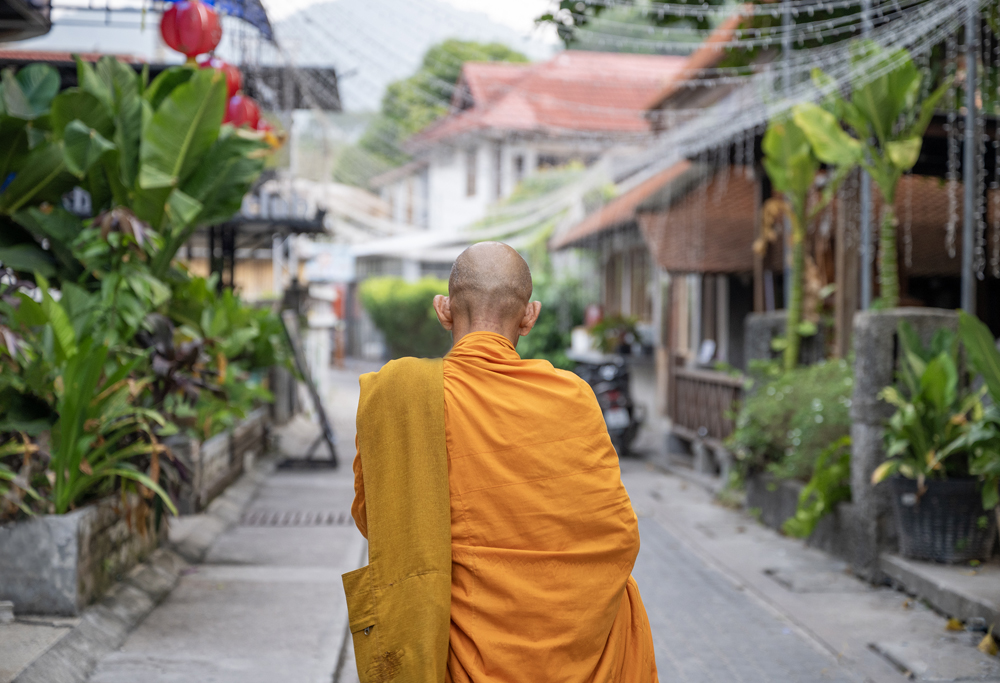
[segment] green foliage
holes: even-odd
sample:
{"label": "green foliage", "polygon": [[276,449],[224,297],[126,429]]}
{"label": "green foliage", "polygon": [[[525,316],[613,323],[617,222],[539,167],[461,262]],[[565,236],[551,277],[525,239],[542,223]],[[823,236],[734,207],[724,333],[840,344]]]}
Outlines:
{"label": "green foliage", "polygon": [[365,280],[360,287],[360,297],[363,305],[375,325],[383,333],[393,358],[408,356],[425,357],[439,357],[444,355],[451,346],[451,335],[441,327],[433,309],[433,297],[439,294],[448,295],[448,281],[427,277],[412,283],[393,277],[381,277]]}
{"label": "green foliage", "polygon": [[[527,62],[526,56],[498,43],[487,44],[449,39],[431,47],[424,56],[421,65],[414,75],[389,85],[383,97],[381,111],[372,122],[359,142],[356,151],[345,152],[338,160],[334,175],[340,181],[365,185],[372,176],[381,171],[405,163],[409,157],[403,149],[404,141],[447,113],[455,85],[461,74],[462,67],[467,61],[488,62],[498,61],[513,62]],[[363,169],[355,165],[360,159],[364,164]]]}
{"label": "green foliage", "polygon": [[851,441],[849,436],[845,436],[833,443],[821,452],[814,465],[812,476],[800,493],[795,516],[785,521],[782,528],[786,534],[800,538],[809,538],[819,521],[833,510],[838,503],[851,500],[850,473],[851,451]]}
{"label": "green foliage", "polygon": [[937,332],[928,348],[924,348],[912,327],[904,321],[900,323],[899,336],[901,352],[896,386],[886,387],[878,396],[898,409],[886,425],[886,460],[873,473],[872,482],[877,483],[896,473],[917,481],[922,489],[925,480],[969,475],[969,451],[968,434],[970,421],[979,421],[983,418],[982,393],[969,393],[960,386],[957,336],[949,330],[942,329]]}
{"label": "green foliage", "polygon": [[[174,506],[162,485],[163,467],[174,458],[158,441],[184,427],[201,438],[225,428],[269,396],[258,379],[261,368],[288,361],[280,321],[269,311],[247,307],[230,293],[216,294],[215,284],[172,267],[172,256],[198,225],[228,219],[261,170],[268,147],[261,136],[222,125],[225,81],[217,71],[172,67],[147,86],[144,77],[111,57],[92,65],[78,60],[78,87],[58,93],[59,77],[49,65],[30,65],[16,74],[7,70],[0,81],[0,134],[6,144],[0,154],[0,177],[9,180],[0,194],[0,262],[14,273],[14,281],[0,285],[0,520],[41,511],[62,513],[115,490],[139,492],[141,502],[156,497],[172,512]],[[94,215],[79,217],[61,208],[62,195],[76,185],[90,192]]]}
{"label": "green foliage", "polygon": [[817,459],[830,445],[849,435],[851,394],[853,389],[853,378],[849,364],[843,360],[833,360],[788,371],[773,363],[755,363],[752,368],[753,390],[739,408],[736,418],[736,428],[726,443],[735,454],[737,469],[744,478],[766,471],[779,478],[807,481],[813,476]]}
{"label": "green foliage", "polygon": [[[918,106],[917,101],[924,79],[906,50],[885,51],[872,41],[858,41],[853,45],[852,56],[855,78],[850,99],[841,98],[829,77],[816,68],[813,73],[814,82],[825,95],[824,107],[809,103],[799,104],[794,111],[795,122],[806,134],[818,159],[846,171],[860,165],[871,175],[885,200],[880,230],[879,261],[880,296],[887,308],[898,305],[899,292],[896,245],[897,220],[894,209],[895,193],[900,177],[916,164],[922,144],[922,137],[940,100],[951,82],[947,79]],[[873,71],[882,74],[873,80],[868,76]]]}
{"label": "green foliage", "polygon": [[622,346],[634,342],[638,337],[637,325],[640,320],[635,316],[625,316],[618,314],[605,317],[591,328],[590,332],[599,350],[605,353],[617,353]]}
{"label": "green foliage", "polygon": [[581,283],[572,279],[556,280],[553,276],[544,271],[534,277],[534,290],[531,299],[540,301],[542,305],[538,320],[529,334],[519,340],[517,350],[522,359],[545,359],[557,368],[569,370],[575,365],[566,355],[566,351],[570,348],[572,329],[583,323],[585,303],[582,293],[584,289]]}
{"label": "green foliage", "polygon": [[[770,122],[762,143],[764,154],[763,164],[775,189],[783,194],[791,225],[792,261],[790,295],[787,307],[787,331],[783,346],[785,370],[790,370],[797,366],[802,333],[804,261],[806,230],[809,218],[808,209],[809,196],[821,164],[814,154],[805,134],[795,119],[778,119]],[[821,210],[821,205],[813,211]]]}
{"label": "green foliage", "polygon": [[[54,235],[37,235],[37,225],[25,225],[25,208],[60,204],[62,195],[77,185],[89,191],[94,215],[123,205],[164,239],[151,264],[153,276],[163,279],[177,250],[198,226],[230,217],[262,169],[269,147],[259,134],[222,125],[225,103],[225,78],[219,71],[177,67],[167,70],[145,88],[142,76],[113,58],[105,57],[95,66],[77,59],[79,86],[58,93],[59,76],[52,67],[40,64],[27,66],[15,77],[8,70],[0,85],[0,132],[8,146],[0,156],[0,177],[11,180],[0,194],[0,219],[26,228],[0,244],[3,263],[29,278],[37,271],[54,277],[58,269],[56,261],[39,243],[43,237],[52,243]],[[62,234],[52,250],[64,266],[74,234]]]}
{"label": "green foliage", "polygon": [[970,474],[982,480],[982,496],[984,509],[991,509],[1000,504],[1000,407],[1000,356],[993,336],[988,327],[975,317],[960,310],[959,331],[969,366],[981,376],[992,400],[991,405],[985,408],[982,419],[972,423],[966,436],[966,444],[971,450]]}

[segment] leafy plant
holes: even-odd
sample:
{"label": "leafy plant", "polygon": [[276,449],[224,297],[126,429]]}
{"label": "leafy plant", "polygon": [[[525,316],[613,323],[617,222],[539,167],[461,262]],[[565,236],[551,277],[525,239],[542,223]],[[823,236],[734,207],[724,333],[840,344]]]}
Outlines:
{"label": "leafy plant", "polygon": [[375,325],[383,333],[393,359],[404,356],[437,357],[444,355],[451,345],[450,334],[440,326],[433,309],[433,296],[448,293],[448,281],[428,277],[412,283],[393,277],[383,277],[366,279],[360,287],[360,297],[363,305]]}
{"label": "leafy plant", "polygon": [[540,301],[542,305],[538,320],[529,334],[519,340],[517,350],[521,358],[527,359],[531,358],[548,360],[555,367],[569,370],[575,365],[566,355],[566,350],[570,348],[572,329],[583,323],[584,307],[581,284],[573,280],[556,280],[551,274],[543,273],[534,277],[535,284],[532,299]]}
{"label": "leafy plant", "polygon": [[[226,91],[225,76],[217,70],[186,67],[169,68],[147,86],[145,77],[110,56],[93,65],[77,59],[79,86],[58,93],[59,76],[53,67],[39,64],[27,66],[16,76],[6,71],[0,86],[0,129],[10,144],[0,159],[0,177],[9,180],[0,194],[0,216],[3,222],[0,257],[5,265],[31,278],[36,271],[50,278],[65,271],[75,280],[81,273],[80,264],[74,261],[71,244],[81,229],[79,220],[64,212],[59,221],[39,222],[31,207],[59,206],[63,195],[77,185],[90,193],[93,214],[123,206],[163,238],[151,262],[151,273],[163,279],[177,250],[198,226],[230,217],[239,207],[243,196],[262,170],[269,147],[261,135],[222,125]],[[43,239],[52,246],[48,251],[42,247]]]}
{"label": "leafy plant", "polygon": [[873,472],[872,483],[878,483],[896,473],[917,481],[921,490],[926,480],[969,475],[969,445],[967,437],[970,423],[983,418],[982,392],[968,393],[960,387],[958,365],[958,340],[955,334],[945,329],[938,330],[928,348],[924,348],[912,327],[903,320],[898,328],[901,349],[898,382],[900,386],[884,388],[878,396],[898,409],[888,422],[886,436],[887,460]]}
{"label": "leafy plant", "polygon": [[811,536],[817,524],[823,517],[832,512],[837,504],[851,499],[850,475],[851,449],[851,440],[849,436],[844,436],[833,443],[821,452],[815,462],[812,476],[800,493],[797,509],[794,517],[787,519],[782,526],[783,531],[788,535],[800,538],[807,538]]}
{"label": "leafy plant", "polygon": [[845,360],[833,360],[788,371],[776,363],[756,363],[750,368],[754,386],[738,410],[734,432],[727,440],[727,446],[735,453],[737,470],[743,479],[765,471],[780,479],[793,479],[805,482],[813,477],[818,456],[831,445],[850,434],[850,410],[853,381],[850,365]]}
{"label": "leafy plant", "polygon": [[[886,307],[898,306],[899,293],[896,233],[898,222],[894,208],[897,185],[901,176],[915,165],[921,149],[923,135],[941,98],[950,84],[947,79],[917,107],[923,77],[906,50],[887,52],[872,41],[859,41],[852,48],[855,79],[850,100],[840,97],[831,78],[818,69],[813,72],[814,81],[826,96],[825,107],[810,103],[799,104],[794,111],[795,122],[805,132],[816,156],[823,162],[845,168],[861,166],[872,176],[884,199],[879,238],[879,259],[878,266],[881,300]],[[882,74],[871,79],[871,72]]]}
{"label": "leafy plant", "polygon": [[773,217],[785,213],[790,219],[792,253],[790,293],[787,309],[786,340],[784,344],[784,365],[786,370],[792,370],[798,363],[801,337],[816,334],[815,325],[803,321],[803,292],[805,272],[805,242],[808,223],[832,201],[836,191],[850,169],[840,164],[827,184],[818,202],[810,209],[809,201],[820,167],[820,161],[814,153],[811,144],[797,118],[775,120],[770,123],[762,144],[764,153],[763,163],[774,188],[783,194],[785,202],[776,204],[780,210],[775,210],[775,200],[770,200],[769,214]]}
{"label": "leafy plant", "polygon": [[604,317],[590,329],[590,333],[600,350],[605,353],[616,353],[623,345],[633,343],[638,337],[637,325],[639,321],[637,317],[617,314]]}
{"label": "leafy plant", "polygon": [[983,505],[985,509],[995,508],[1000,502],[1000,406],[1000,352],[988,327],[975,317],[960,310],[959,315],[959,331],[966,353],[967,361],[972,369],[981,376],[992,401],[991,405],[985,408],[983,418],[971,425],[966,440],[972,451],[970,466],[970,474],[981,477]]}

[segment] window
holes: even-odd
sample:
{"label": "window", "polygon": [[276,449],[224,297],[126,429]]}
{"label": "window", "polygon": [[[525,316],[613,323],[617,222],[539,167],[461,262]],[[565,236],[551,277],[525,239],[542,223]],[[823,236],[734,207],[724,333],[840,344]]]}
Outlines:
{"label": "window", "polygon": [[517,185],[523,180],[524,174],[525,160],[523,155],[516,155],[513,160],[513,170],[514,184]]}
{"label": "window", "polygon": [[407,179],[406,190],[407,194],[406,203],[406,223],[412,225],[414,221],[414,205],[415,199],[414,184],[415,180],[413,176],[409,176]]}
{"label": "window", "polygon": [[477,150],[474,148],[466,150],[465,154],[466,174],[466,196],[471,197],[475,196],[477,191]]}
{"label": "window", "polygon": [[503,188],[502,177],[502,145],[496,144],[494,152],[495,199],[499,199],[503,196],[502,192]]}

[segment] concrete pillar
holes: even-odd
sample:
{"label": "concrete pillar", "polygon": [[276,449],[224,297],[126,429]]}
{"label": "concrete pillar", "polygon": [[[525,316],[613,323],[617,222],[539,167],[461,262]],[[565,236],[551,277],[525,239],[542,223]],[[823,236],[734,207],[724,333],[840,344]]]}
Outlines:
{"label": "concrete pillar", "polygon": [[957,332],[958,318],[957,312],[940,309],[914,308],[899,308],[887,310],[858,312],[854,318],[854,386],[851,408],[852,428],[851,482],[852,488],[851,520],[854,554],[852,561],[855,573],[877,583],[883,578],[878,566],[879,553],[895,548],[896,537],[887,485],[871,486],[871,474],[884,460],[884,425],[894,412],[894,408],[878,398],[879,391],[894,383],[899,351],[898,328],[901,321],[909,321],[924,345],[928,345],[937,330],[944,328]]}

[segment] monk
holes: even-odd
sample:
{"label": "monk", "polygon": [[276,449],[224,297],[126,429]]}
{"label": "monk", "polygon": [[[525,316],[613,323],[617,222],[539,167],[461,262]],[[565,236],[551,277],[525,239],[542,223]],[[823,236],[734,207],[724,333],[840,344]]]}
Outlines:
{"label": "monk", "polygon": [[[445,680],[457,683],[648,683],[658,681],[649,622],[631,572],[639,549],[637,519],[620,478],[619,464],[594,393],[585,381],[542,360],[522,360],[515,349],[519,338],[529,333],[540,314],[540,302],[531,302],[532,280],[527,264],[512,247],[488,241],[468,248],[455,261],[449,281],[449,296],[436,296],[433,305],[440,323],[453,334],[454,346],[443,361],[444,421],[451,517],[451,603]],[[356,496],[351,512],[361,533],[368,534],[361,452],[354,462]],[[359,431],[366,418],[359,409]]]}

